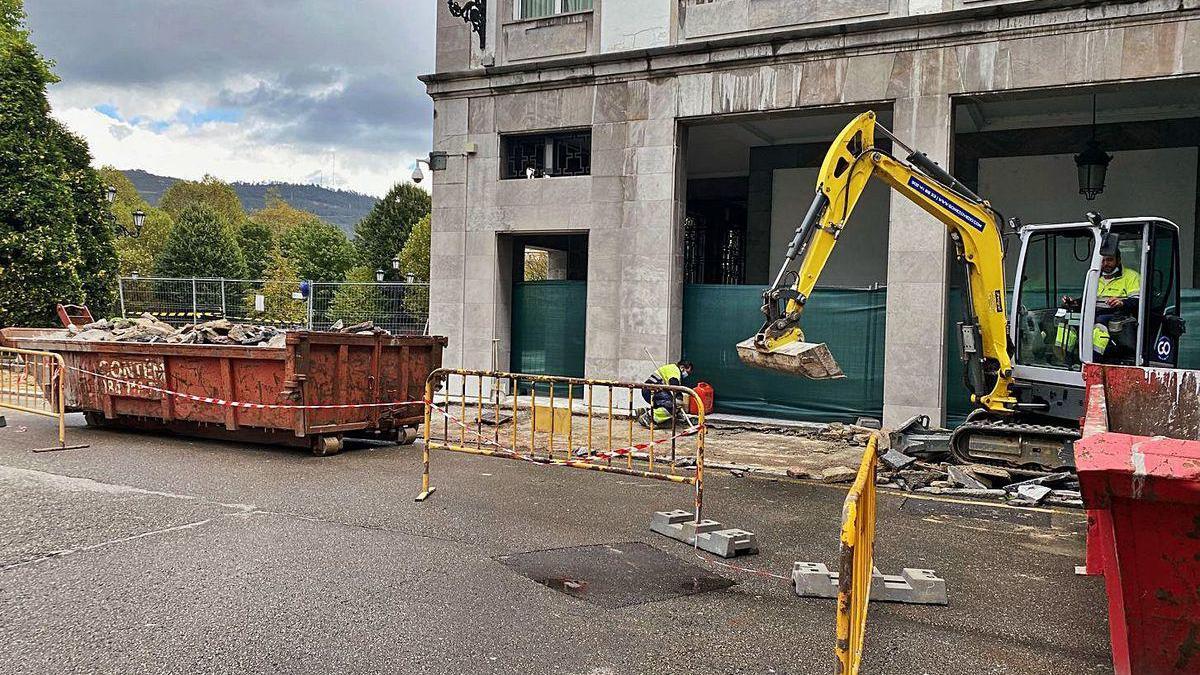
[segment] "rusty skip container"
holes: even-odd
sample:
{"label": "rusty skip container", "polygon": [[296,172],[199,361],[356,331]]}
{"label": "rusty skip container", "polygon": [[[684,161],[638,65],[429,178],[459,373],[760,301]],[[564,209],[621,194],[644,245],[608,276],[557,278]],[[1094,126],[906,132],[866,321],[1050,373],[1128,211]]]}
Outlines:
{"label": "rusty skip container", "polygon": [[1200,673],[1200,371],[1086,364],[1087,404],[1082,438],[1074,444],[1083,499],[1088,510],[1087,573],[1103,575],[1109,603],[1109,622],[1114,671],[1118,675],[1179,675]]}
{"label": "rusty skip container", "polygon": [[[308,447],[317,455],[335,454],[346,436],[382,438],[410,444],[416,437],[416,428],[423,420],[424,383],[428,375],[440,366],[446,337],[367,335],[326,332],[288,332],[284,347],[85,341],[69,339],[65,330],[8,328],[0,331],[5,345],[60,353],[66,362],[66,404],[69,411],[84,412],[90,426],[169,431],[224,439]],[[242,407],[230,402],[305,407]],[[335,405],[356,407],[306,407]]]}

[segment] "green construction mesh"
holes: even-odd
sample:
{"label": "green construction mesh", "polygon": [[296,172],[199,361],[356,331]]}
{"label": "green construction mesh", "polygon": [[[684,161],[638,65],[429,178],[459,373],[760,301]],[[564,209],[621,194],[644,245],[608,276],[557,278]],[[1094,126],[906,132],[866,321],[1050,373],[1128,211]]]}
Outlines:
{"label": "green construction mesh", "polygon": [[522,373],[582,377],[584,372],[586,325],[586,281],[526,281],[514,284],[512,299],[512,370]]}
{"label": "green construction mesh", "polygon": [[809,342],[826,342],[846,374],[846,379],[819,381],[748,367],[740,362],[734,345],[755,334],[762,324],[760,286],[692,285],[684,286],[683,356],[696,366],[689,383],[705,381],[714,387],[716,412],[816,421],[853,421],[860,416],[880,417],[882,408],[884,318],[886,291],[823,288],[812,296],[801,323]]}

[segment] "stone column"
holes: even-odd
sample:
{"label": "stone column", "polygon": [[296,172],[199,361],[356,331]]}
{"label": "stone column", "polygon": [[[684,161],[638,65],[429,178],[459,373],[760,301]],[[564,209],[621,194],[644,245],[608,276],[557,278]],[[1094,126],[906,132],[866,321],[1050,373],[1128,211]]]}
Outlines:
{"label": "stone column", "polygon": [[[948,252],[950,244],[945,226],[904,197],[893,191],[891,198],[889,222],[884,387],[884,425],[896,425],[917,414],[928,415],[933,424],[942,424],[945,420]],[[941,166],[948,168],[952,134],[951,100],[946,94],[919,94],[911,97],[897,99],[894,104],[893,127],[899,138],[912,147],[926,153]]]}

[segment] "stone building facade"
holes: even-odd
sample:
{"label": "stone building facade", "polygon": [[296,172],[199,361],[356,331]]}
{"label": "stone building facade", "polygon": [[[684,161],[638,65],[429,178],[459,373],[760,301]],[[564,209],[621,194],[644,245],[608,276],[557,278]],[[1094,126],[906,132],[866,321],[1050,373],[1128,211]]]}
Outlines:
{"label": "stone building facade", "polygon": [[[513,237],[586,234],[586,335],[584,370],[589,377],[641,380],[660,361],[680,355],[684,286],[684,217],[687,211],[688,139],[698,123],[799,113],[841,113],[871,108],[890,111],[891,130],[944,166],[953,167],[958,104],[1002,96],[1164,83],[1190,86],[1200,71],[1200,1],[1092,2],[1049,0],[636,0],[550,1],[551,15],[523,19],[522,0],[488,0],[483,36],[438,0],[436,72],[423,78],[435,107],[433,150],[449,153],[446,169],[433,172],[431,330],[450,336],[446,365],[485,369],[492,364],[494,339],[499,346],[499,368],[509,367],[512,315]],[[947,297],[950,276],[949,243],[944,227],[897,194],[886,197],[885,249],[887,294],[882,397],[886,423],[920,413],[944,420],[947,383]],[[586,175],[563,175],[540,180],[505,179],[505,137],[558,130],[590,132],[590,167]]]}

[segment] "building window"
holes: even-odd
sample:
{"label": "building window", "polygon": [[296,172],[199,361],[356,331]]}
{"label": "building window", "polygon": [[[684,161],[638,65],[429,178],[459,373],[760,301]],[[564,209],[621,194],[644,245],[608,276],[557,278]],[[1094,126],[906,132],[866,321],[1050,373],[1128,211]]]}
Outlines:
{"label": "building window", "polygon": [[591,130],[514,135],[502,136],[502,179],[509,179],[588,175],[590,171]]}
{"label": "building window", "polygon": [[593,6],[593,0],[514,0],[514,19],[530,19],[547,17],[559,14],[591,10]]}

